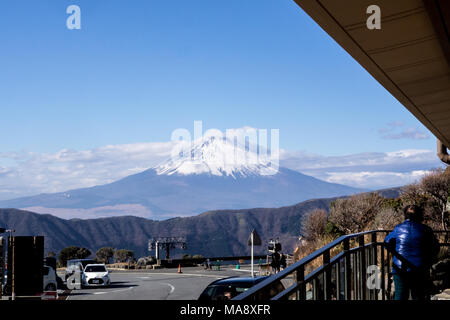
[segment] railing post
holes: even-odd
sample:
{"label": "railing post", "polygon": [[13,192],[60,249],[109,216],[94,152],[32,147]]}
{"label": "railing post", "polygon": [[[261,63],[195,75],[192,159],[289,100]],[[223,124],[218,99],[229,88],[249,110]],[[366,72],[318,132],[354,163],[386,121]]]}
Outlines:
{"label": "railing post", "polygon": [[360,251],[360,282],[361,294],[360,296],[362,300],[366,300],[366,263],[365,256],[366,258],[365,252],[365,248],[364,235],[358,237],[358,239]]}
{"label": "railing post", "polygon": [[[371,251],[371,259],[370,264],[378,267],[378,261],[377,238],[377,232],[373,232],[371,235],[371,240],[372,244]],[[371,300],[378,300],[378,290],[380,290],[376,287],[369,292],[371,292],[370,296]],[[375,280],[378,281],[378,280],[379,279]],[[378,272],[377,275],[378,277]]]}
{"label": "railing post", "polygon": [[390,250],[386,250],[387,256],[387,271],[388,269],[387,278],[387,299],[389,300],[391,299],[391,295],[392,285],[390,268],[391,260],[391,255],[389,251]]}
{"label": "railing post", "polygon": [[335,264],[335,274],[336,292],[336,300],[340,300],[341,282],[340,284],[341,279],[340,272],[340,266],[341,264],[339,259]]}
{"label": "railing post", "polygon": [[324,291],[324,300],[330,300],[331,298],[331,278],[330,257],[330,251],[328,250],[323,253],[323,257],[324,277],[323,289]]}
{"label": "railing post", "polygon": [[386,276],[385,257],[385,249],[384,244],[381,244],[380,246],[380,250],[381,276],[381,286],[382,300],[385,300],[386,288]]}
{"label": "railing post", "polygon": [[312,296],[313,300],[317,300],[319,299],[318,288],[317,284],[318,280],[317,277],[314,277],[313,281],[312,279]]}
{"label": "railing post", "polygon": [[350,248],[349,244],[349,240],[350,239],[346,238],[343,243],[344,247],[344,255],[345,259],[344,268],[344,299],[347,300],[351,300],[351,259],[349,250]]}
{"label": "railing post", "polygon": [[299,300],[305,300],[306,298],[306,289],[304,281],[304,267],[302,264],[296,271],[296,281],[298,286],[297,290],[296,299]]}
{"label": "railing post", "polygon": [[359,272],[359,251],[355,251],[353,254],[353,270],[352,268],[353,274],[353,288],[354,292],[353,295],[354,295],[353,299],[355,300],[359,300],[360,298],[360,288],[358,280]]}

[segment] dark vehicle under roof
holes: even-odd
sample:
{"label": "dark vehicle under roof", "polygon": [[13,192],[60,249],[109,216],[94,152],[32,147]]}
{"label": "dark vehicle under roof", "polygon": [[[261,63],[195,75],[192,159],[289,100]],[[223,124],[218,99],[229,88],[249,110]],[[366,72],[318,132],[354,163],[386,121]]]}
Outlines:
{"label": "dark vehicle under roof", "polygon": [[[262,281],[268,278],[270,276],[260,276],[255,278],[249,277],[233,277],[222,279],[217,280],[208,285],[208,286],[202,293],[199,298],[200,301],[223,300],[229,300],[246,291],[253,286]],[[277,291],[277,293],[282,291],[285,289],[281,282],[278,282],[273,285],[273,289]]]}

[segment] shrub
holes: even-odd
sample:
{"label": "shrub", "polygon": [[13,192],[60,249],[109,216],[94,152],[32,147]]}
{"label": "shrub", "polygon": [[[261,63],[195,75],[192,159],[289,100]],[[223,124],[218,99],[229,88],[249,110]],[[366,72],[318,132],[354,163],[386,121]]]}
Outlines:
{"label": "shrub", "polygon": [[435,169],[427,174],[417,183],[406,186],[403,190],[400,198],[402,202],[403,206],[413,204],[420,206],[424,209],[424,223],[435,229],[439,229],[448,230],[450,221],[449,220],[449,213],[447,209],[448,200],[450,195],[450,171],[441,169]]}
{"label": "shrub", "polygon": [[401,210],[397,210],[392,207],[386,207],[381,209],[379,213],[375,216],[374,222],[370,225],[372,225],[372,229],[385,230],[392,230],[395,226],[403,221],[403,216]]}
{"label": "shrub", "polygon": [[376,193],[365,193],[354,195],[348,198],[339,199],[332,203],[328,220],[335,225],[338,229],[346,234],[360,232],[368,229],[381,209],[385,199],[380,195]]}
{"label": "shrub", "polygon": [[84,259],[90,256],[91,252],[87,249],[74,246],[70,246],[65,248],[61,250],[58,256],[58,260],[61,266],[65,267],[67,263],[67,260],[76,259]]}
{"label": "shrub", "polygon": [[105,247],[98,249],[96,253],[97,260],[106,264],[109,264],[110,260],[114,255],[115,249],[111,247]]}
{"label": "shrub", "polygon": [[306,213],[302,218],[302,226],[301,233],[305,240],[309,241],[313,241],[325,235],[327,228],[327,217],[328,215],[326,211],[322,209],[315,209]]}
{"label": "shrub", "polygon": [[134,252],[130,250],[124,249],[118,249],[120,250],[116,250],[114,254],[114,258],[116,262],[125,262],[133,260],[134,256]]}

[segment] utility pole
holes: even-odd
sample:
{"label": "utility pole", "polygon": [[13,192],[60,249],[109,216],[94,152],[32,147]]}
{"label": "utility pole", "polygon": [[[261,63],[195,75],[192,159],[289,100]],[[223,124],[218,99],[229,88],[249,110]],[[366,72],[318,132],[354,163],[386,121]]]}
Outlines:
{"label": "utility pole", "polygon": [[12,276],[11,282],[12,284],[11,295],[11,299],[14,300],[15,300],[15,260],[14,262],[15,256],[15,242],[13,237],[12,236],[12,231],[10,236],[12,249],[12,268],[11,272]]}
{"label": "utility pole", "polygon": [[251,248],[251,271],[252,279],[255,275],[254,274],[254,246],[260,246],[262,243],[260,236],[258,234],[255,229],[253,229],[248,240],[248,246],[252,247]]}
{"label": "utility pole", "polygon": [[251,273],[253,279],[254,276],[254,235],[252,231],[251,236]]}

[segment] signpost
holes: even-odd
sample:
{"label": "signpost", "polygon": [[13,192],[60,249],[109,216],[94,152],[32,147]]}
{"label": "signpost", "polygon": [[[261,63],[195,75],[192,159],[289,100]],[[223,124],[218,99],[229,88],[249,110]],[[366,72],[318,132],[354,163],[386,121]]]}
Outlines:
{"label": "signpost", "polygon": [[262,242],[260,237],[256,231],[257,230],[253,229],[248,240],[248,245],[251,246],[251,274],[253,278],[254,276],[254,247],[255,245],[258,246],[262,245]]}
{"label": "signpost", "polygon": [[156,259],[160,259],[159,249],[162,249],[166,251],[166,260],[170,260],[170,249],[174,249],[177,247],[179,247],[184,250],[186,249],[186,238],[184,237],[162,237],[154,239],[150,239],[148,243],[148,251],[150,251],[155,250],[156,258]]}

